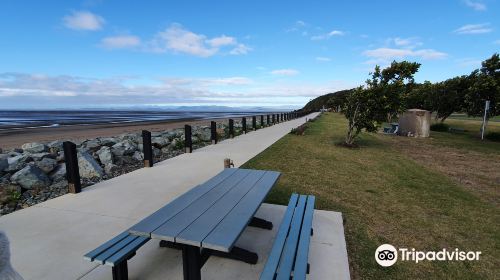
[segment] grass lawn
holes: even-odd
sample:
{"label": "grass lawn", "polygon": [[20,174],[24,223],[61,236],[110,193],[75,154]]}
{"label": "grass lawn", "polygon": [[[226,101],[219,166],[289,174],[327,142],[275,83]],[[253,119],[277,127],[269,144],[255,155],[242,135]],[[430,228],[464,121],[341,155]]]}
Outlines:
{"label": "grass lawn", "polygon": [[[292,192],[317,195],[316,208],[342,212],[346,220],[345,231],[352,279],[359,279],[493,279],[500,274],[500,213],[498,203],[500,180],[486,178],[489,184],[485,191],[480,190],[482,180],[474,181],[473,187],[463,184],[444,171],[425,164],[426,160],[410,157],[411,152],[422,148],[437,147],[442,151],[452,151],[457,154],[469,152],[461,147],[464,143],[471,146],[483,145],[470,134],[459,135],[460,139],[456,140],[455,134],[441,133],[424,142],[414,139],[398,137],[406,141],[399,141],[394,137],[375,134],[361,134],[359,149],[349,149],[334,145],[343,139],[346,128],[344,116],[328,112],[310,125],[304,136],[288,135],[245,164],[245,168],[278,170],[283,176],[268,197],[268,202],[286,205]],[[482,251],[481,259],[476,262],[399,262],[389,268],[382,268],[374,260],[375,249],[383,243],[425,251],[445,248],[476,251]],[[500,143],[487,142],[485,148],[475,148],[473,156],[488,156],[493,154],[493,160],[500,159]],[[415,141],[424,145],[410,146]]]}

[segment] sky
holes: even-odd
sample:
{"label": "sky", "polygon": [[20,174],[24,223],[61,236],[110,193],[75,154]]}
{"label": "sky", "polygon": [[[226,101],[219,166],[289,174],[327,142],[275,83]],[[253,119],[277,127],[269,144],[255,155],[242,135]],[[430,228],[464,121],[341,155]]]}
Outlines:
{"label": "sky", "polygon": [[481,62],[500,50],[500,0],[398,1],[181,1],[118,1],[96,0],[68,1],[2,0],[0,4],[0,109],[90,108],[97,107],[107,108],[137,106],[249,106],[299,108],[318,95],[362,85],[376,65],[387,66],[393,60],[407,60],[422,63],[415,81],[440,81],[454,76],[467,74],[479,67]]}

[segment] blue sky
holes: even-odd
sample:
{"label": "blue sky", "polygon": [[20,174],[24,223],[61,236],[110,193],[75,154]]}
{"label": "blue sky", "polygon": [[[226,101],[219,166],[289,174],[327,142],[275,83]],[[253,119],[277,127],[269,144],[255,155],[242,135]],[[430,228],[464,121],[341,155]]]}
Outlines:
{"label": "blue sky", "polygon": [[276,106],[293,108],[300,107],[312,98],[330,92],[362,84],[376,64],[385,66],[393,60],[408,60],[422,63],[416,81],[439,81],[453,76],[465,74],[480,66],[480,62],[500,50],[500,5],[498,0],[406,1],[145,1],[39,1],[8,0],[0,2],[0,108],[61,108],[160,104],[167,105]]}

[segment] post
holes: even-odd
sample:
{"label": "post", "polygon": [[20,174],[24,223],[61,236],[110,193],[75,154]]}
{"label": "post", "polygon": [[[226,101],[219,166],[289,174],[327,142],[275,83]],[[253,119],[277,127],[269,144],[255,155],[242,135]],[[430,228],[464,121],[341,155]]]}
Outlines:
{"label": "post", "polygon": [[484,114],[483,121],[481,129],[481,139],[484,140],[484,134],[486,129],[487,121],[487,116],[489,109],[490,105],[490,101],[488,99],[485,103],[485,110]]}
{"label": "post", "polygon": [[230,138],[234,138],[234,121],[233,119],[229,119],[229,134]]}
{"label": "post", "polygon": [[185,152],[188,153],[192,153],[192,129],[190,125],[185,125]]}
{"label": "post", "polygon": [[270,117],[271,116],[267,115],[267,126],[271,125],[270,124]]}
{"label": "post", "polygon": [[242,120],[242,127],[243,133],[247,134],[245,133],[247,133],[246,118],[247,117],[243,117]]}
{"label": "post", "polygon": [[142,131],[143,145],[144,163],[144,167],[148,168],[153,166],[153,156],[151,140],[151,132],[147,131],[148,130],[144,130]]}
{"label": "post", "polygon": [[232,160],[228,158],[225,158],[224,161],[224,168],[231,168],[231,166],[234,167],[234,164]]}
{"label": "post", "polygon": [[272,123],[274,126],[275,122],[275,114],[272,114]]}
{"label": "post", "polygon": [[260,117],[260,127],[263,128],[264,126],[264,117],[262,114]]}
{"label": "post", "polygon": [[252,126],[254,131],[257,130],[256,120],[256,116],[252,116]]}
{"label": "post", "polygon": [[66,176],[68,183],[68,188],[70,193],[77,193],[81,192],[81,185],[79,171],[77,152],[75,144],[69,141],[65,141],[63,144],[63,148],[64,152],[66,169]]}
{"label": "post", "polygon": [[211,138],[212,144],[217,144],[217,133],[216,128],[217,130],[216,123],[215,121],[211,121]]}

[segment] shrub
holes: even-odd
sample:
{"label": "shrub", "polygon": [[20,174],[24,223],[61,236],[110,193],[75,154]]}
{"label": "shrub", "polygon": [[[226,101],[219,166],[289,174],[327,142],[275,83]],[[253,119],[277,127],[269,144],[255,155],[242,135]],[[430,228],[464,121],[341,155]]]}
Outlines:
{"label": "shrub", "polygon": [[293,128],[290,133],[296,135],[304,135],[305,131],[307,127],[306,123],[305,123],[301,125],[296,128]]}
{"label": "shrub", "polygon": [[500,132],[490,132],[485,135],[485,137],[486,139],[497,142],[500,142]]}
{"label": "shrub", "polygon": [[449,131],[449,125],[444,123],[435,123],[430,126],[430,130],[432,131],[436,131],[445,132]]}

